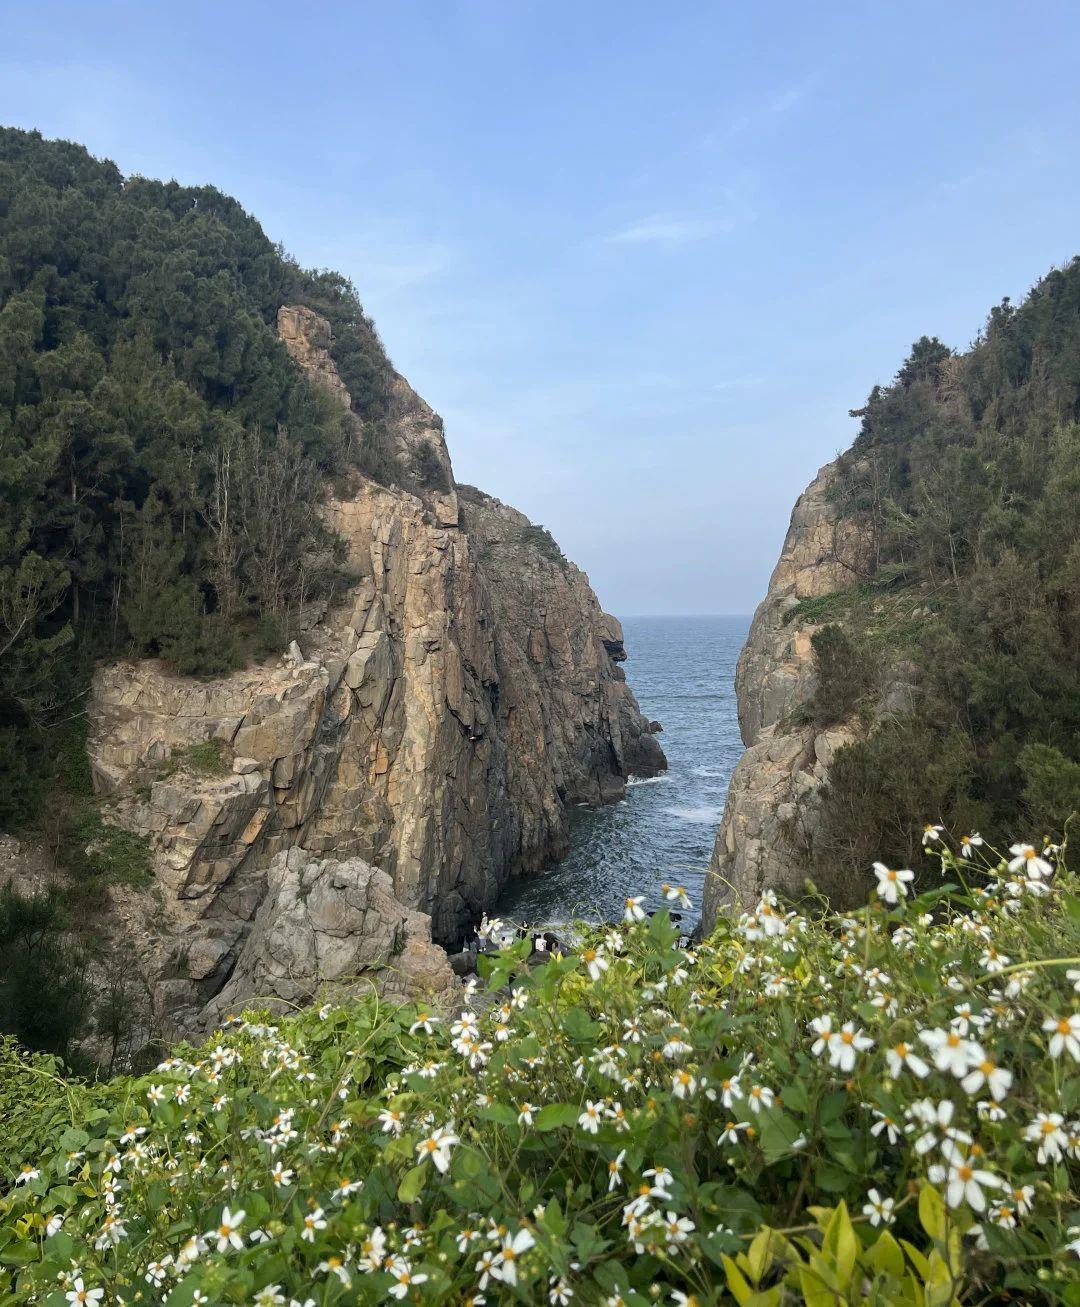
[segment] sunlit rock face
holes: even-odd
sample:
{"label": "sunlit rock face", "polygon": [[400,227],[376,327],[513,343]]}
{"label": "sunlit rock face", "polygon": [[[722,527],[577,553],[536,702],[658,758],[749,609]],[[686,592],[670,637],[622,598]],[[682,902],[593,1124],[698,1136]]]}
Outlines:
{"label": "sunlit rock face", "polygon": [[795,505],[779,561],[773,572],[766,595],[757,609],[735,673],[740,729],[746,750],[733,775],[706,882],[703,924],[710,928],[722,903],[751,904],[766,887],[799,895],[807,873],[803,850],[812,843],[817,818],[818,792],[837,749],[865,730],[854,718],[819,732],[800,710],[808,706],[817,687],[812,646],[813,624],[789,617],[801,600],[819,597],[851,587],[867,575],[872,544],[867,527],[844,514],[828,492],[837,471],[832,463],[823,467]]}
{"label": "sunlit rock face", "polygon": [[[412,492],[359,477],[325,501],[326,519],[344,541],[352,583],[336,602],[310,614],[286,655],[207,683],[173,675],[154,661],[114,664],[98,670],[90,710],[90,751],[96,786],[109,797],[109,818],[153,842],[156,886],[152,892],[115,891],[114,927],[130,942],[169,1031],[196,1029],[251,994],[270,993],[293,1002],[295,987],[330,981],[309,958],[287,995],[272,961],[282,936],[274,915],[320,899],[319,877],[352,875],[359,866],[375,869],[382,905],[427,917],[434,942],[454,946],[513,874],[535,874],[568,848],[568,805],[618,800],[630,775],[653,775],[667,764],[624,679],[622,628],[603,613],[584,573],[565,560],[549,537],[520,513],[471,488],[454,486],[440,420],[399,375],[394,378],[388,437],[404,455],[427,443],[447,478],[435,489]],[[278,327],[289,353],[335,400],[350,402],[330,355],[330,325],[309,310],[284,306]],[[223,764],[208,774],[192,762],[191,746],[218,740]],[[408,971],[375,968],[371,983],[408,985]],[[345,952],[367,957],[363,925],[353,925]]]}

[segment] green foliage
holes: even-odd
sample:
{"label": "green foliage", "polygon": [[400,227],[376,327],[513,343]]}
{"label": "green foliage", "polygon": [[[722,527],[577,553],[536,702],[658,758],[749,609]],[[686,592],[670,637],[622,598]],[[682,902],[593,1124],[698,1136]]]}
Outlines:
{"label": "green foliage", "polygon": [[931,1245],[923,1252],[906,1240],[898,1242],[887,1228],[860,1235],[843,1201],[835,1208],[814,1208],[810,1232],[789,1237],[768,1227],[758,1233],[746,1252],[724,1257],[725,1282],[735,1302],[746,1307],[776,1307],[785,1302],[801,1302],[810,1307],[885,1307],[902,1304],[912,1307],[953,1307],[961,1302],[964,1262],[958,1229],[950,1228],[940,1198],[928,1184],[920,1190],[919,1209],[921,1232]]}
{"label": "green foliage", "polygon": [[[335,359],[365,419],[386,414],[393,371],[351,285],[331,273],[306,273],[274,246],[237,203],[213,189],[129,178],[74,145],[7,128],[0,132],[0,829],[18,829],[39,822],[56,787],[55,736],[80,705],[94,656],[161,655],[183,673],[212,677],[286,645],[306,603],[328,597],[340,582],[342,550],[317,513],[326,477],[343,474],[356,460],[357,421],[301,375],[276,337],[276,316],[282,303],[304,303],[331,318]],[[136,855],[105,834],[105,845],[118,856],[122,879],[135,874]],[[76,813],[68,829],[77,845],[82,816]]]}
{"label": "green foliage", "polygon": [[[875,638],[888,655],[912,660],[916,690],[913,706],[920,740],[938,736],[957,765],[954,786],[913,784],[917,760],[896,747],[897,729],[884,721],[857,754],[865,779],[832,777],[826,816],[829,826],[885,859],[902,849],[927,812],[976,814],[984,832],[997,837],[1030,817],[1058,834],[1078,802],[1074,769],[1080,762],[1080,421],[1080,259],[1044,277],[1019,308],[1006,302],[992,312],[984,332],[969,352],[958,356],[933,339],[922,338],[890,387],[876,387],[861,410],[862,431],[840,463],[835,493],[842,509],[863,519],[872,540],[873,577],[856,591],[798,605],[800,620],[842,620],[854,638],[876,622]],[[884,611],[869,624],[864,619],[870,586],[886,591]],[[827,869],[836,841],[826,840],[815,854],[815,866]],[[903,604],[911,612],[924,611],[921,620],[904,619]],[[896,794],[916,805],[899,811]],[[927,808],[936,788],[940,807]]]}
{"label": "green foliage", "polygon": [[405,480],[404,472],[385,422],[374,420],[365,425],[357,456],[357,466],[364,475],[382,485],[389,486],[399,486]]}
{"label": "green foliage", "polygon": [[558,565],[565,565],[566,559],[550,531],[543,526],[531,523],[517,531],[516,544],[535,551],[549,561]]}
{"label": "green foliage", "polygon": [[[479,1291],[491,1302],[663,1303],[950,1307],[996,1300],[1073,1304],[1080,1154],[1080,1087],[1065,1040],[1076,1010],[1072,973],[1080,950],[1080,902],[1074,877],[1022,849],[1015,872],[987,848],[985,860],[940,857],[946,878],[975,888],[952,893],[946,884],[910,902],[904,881],[853,917],[801,918],[769,896],[693,951],[682,950],[666,911],[646,920],[634,899],[619,930],[580,927],[575,953],[529,968],[524,940],[483,959],[488,991],[460,1013],[381,1003],[375,995],[282,1018],[234,1017],[201,1048],[180,1047],[153,1072],[86,1087],[43,1058],[21,1061],[0,1044],[0,1104],[14,1125],[0,1152],[8,1189],[0,1199],[0,1263],[11,1276],[10,1302],[63,1301],[80,1286],[119,1296],[150,1281],[165,1302],[277,1303],[281,1301],[465,1303]],[[958,1072],[935,1053],[952,1030],[965,1063]]]}
{"label": "green foliage", "polygon": [[10,885],[0,888],[0,953],[4,957],[0,974],[0,1031],[14,1035],[23,1047],[65,1056],[85,1017],[87,1001],[83,959],[64,934],[66,923],[57,893],[24,896]]}
{"label": "green foliage", "polygon": [[811,708],[812,718],[820,730],[845,719],[872,686],[872,669],[866,653],[846,630],[838,624],[831,623],[817,629],[811,637],[817,681]]}
{"label": "green foliage", "polygon": [[78,880],[96,880],[100,882],[145,887],[152,882],[152,855],[148,842],[144,837],[107,822],[93,801],[86,801],[78,806],[63,856],[66,869]]}
{"label": "green foliage", "polygon": [[413,472],[422,488],[436,490],[444,493],[450,489],[450,483],[437,451],[430,440],[424,439],[415,449],[413,455]]}
{"label": "green foliage", "polygon": [[74,1105],[85,1100],[86,1094],[79,1082],[64,1080],[64,1065],[55,1055],[29,1052],[10,1035],[0,1035],[0,1119],[5,1124],[0,1133],[0,1173],[10,1177],[45,1137],[58,1137],[69,1126]]}
{"label": "green foliage", "polygon": [[828,779],[822,789],[820,818],[810,853],[818,887],[834,898],[837,906],[859,896],[867,867],[877,859],[891,866],[920,866],[924,823],[917,814],[927,813],[953,830],[969,831],[987,828],[988,810],[971,798],[971,778],[977,764],[968,739],[960,729],[945,730],[911,715],[886,718],[866,741],[858,741],[839,749],[829,768]]}
{"label": "green foliage", "polygon": [[1046,745],[1031,744],[1022,749],[1017,758],[1019,768],[1024,778],[1023,800],[1031,828],[1044,831],[1064,831],[1070,818],[1080,811],[1080,764],[1065,757],[1059,750]]}
{"label": "green foliage", "polygon": [[245,658],[253,632],[272,624],[286,642],[304,604],[329,594],[338,582],[341,548],[321,524],[318,511],[325,481],[356,464],[358,421],[303,377],[276,336],[277,309],[284,303],[305,303],[332,320],[334,358],[363,418],[375,421],[387,413],[393,371],[351,285],[331,272],[306,273],[269,242],[254,219],[217,190],[129,177],[70,143],[45,141],[37,133],[0,130],[0,736],[61,716],[67,690],[63,668],[75,647],[92,654],[161,655],[185,672],[214,676]]}
{"label": "green foliage", "polygon": [[172,755],[184,765],[199,774],[221,776],[231,773],[231,751],[223,741],[212,738],[190,746]]}

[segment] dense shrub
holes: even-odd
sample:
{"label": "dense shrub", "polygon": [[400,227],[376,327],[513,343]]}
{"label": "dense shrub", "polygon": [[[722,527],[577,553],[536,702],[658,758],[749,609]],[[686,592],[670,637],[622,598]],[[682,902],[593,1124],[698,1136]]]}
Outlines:
{"label": "dense shrub", "polygon": [[66,922],[60,898],[56,893],[23,894],[9,885],[0,888],[0,952],[4,959],[0,974],[0,1033],[13,1034],[24,1047],[65,1056],[82,1028],[89,1001],[84,976],[84,959],[65,934]]}
{"label": "dense shrub", "polygon": [[911,715],[889,717],[879,724],[869,739],[856,741],[837,750],[820,793],[821,807],[807,854],[820,887],[835,898],[836,906],[862,895],[867,866],[879,858],[893,865],[915,865],[925,827],[918,814],[931,813],[954,829],[979,829],[988,810],[970,799],[970,777],[974,764],[968,738],[958,729],[945,730]]}
{"label": "dense shrub", "polygon": [[421,487],[444,492],[450,490],[450,483],[437,451],[430,440],[425,439],[415,448],[413,456],[413,472]]}
{"label": "dense shrub", "polygon": [[869,660],[852,635],[837,623],[828,623],[815,631],[811,637],[817,682],[811,708],[813,719],[820,730],[846,718],[870,688],[872,680]]}
{"label": "dense shrub", "polygon": [[[1077,1302],[1080,1063],[1080,898],[1053,851],[1018,846],[1001,860],[975,837],[941,858],[944,882],[910,901],[911,873],[877,868],[877,896],[856,915],[808,920],[769,896],[693,951],[682,949],[666,912],[647,919],[634,898],[619,929],[583,928],[575,953],[529,969],[520,943],[485,961],[488,989],[450,1013],[366,1000],[283,1018],[234,1018],[201,1049],[180,1048],[152,1073],[61,1096],[39,1066],[0,1080],[22,1147],[1,1202],[0,1263],[11,1277],[10,1301],[76,1302],[79,1292],[171,1303],[535,1302],[599,1304],[915,1304]],[[42,1104],[40,1128],[27,1130],[28,1105]]]}

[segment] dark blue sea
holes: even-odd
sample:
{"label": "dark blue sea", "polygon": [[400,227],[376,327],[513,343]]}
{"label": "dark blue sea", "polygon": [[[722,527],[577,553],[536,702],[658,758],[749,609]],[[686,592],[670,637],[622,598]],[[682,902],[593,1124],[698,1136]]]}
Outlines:
{"label": "dark blue sea", "polygon": [[659,738],[669,761],[669,772],[649,781],[631,781],[625,801],[600,809],[576,808],[572,815],[572,848],[565,860],[536,876],[510,882],[496,911],[505,918],[537,924],[579,917],[608,920],[620,918],[626,896],[645,894],[649,908],[659,905],[661,883],[685,884],[694,902],[694,921],[699,910],[704,880],[731,773],[743,749],[738,729],[733,680],[737,658],[749,627],[749,617],[712,616],[708,617],[640,617],[623,619],[628,662],[623,666],[645,717],[660,720],[664,729]]}

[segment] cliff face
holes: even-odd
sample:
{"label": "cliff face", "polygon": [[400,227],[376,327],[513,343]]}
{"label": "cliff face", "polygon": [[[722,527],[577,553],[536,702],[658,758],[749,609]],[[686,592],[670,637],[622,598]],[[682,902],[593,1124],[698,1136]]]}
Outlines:
{"label": "cliff face", "polygon": [[843,515],[828,493],[836,472],[834,463],[823,467],[795,505],[781,554],[738,661],[736,683],[740,729],[746,750],[733,775],[706,882],[703,924],[711,927],[722,903],[752,903],[766,887],[799,895],[807,872],[805,849],[812,844],[816,817],[816,795],[837,749],[856,737],[861,725],[853,719],[819,732],[802,712],[814,696],[816,681],[811,638],[816,627],[796,614],[798,603],[852,587],[868,573],[872,543],[864,525]]}
{"label": "cliff face", "polygon": [[[667,765],[616,664],[624,656],[619,624],[602,612],[584,574],[561,558],[549,537],[513,510],[474,491],[459,505],[440,419],[396,376],[387,428],[402,456],[428,445],[441,471],[437,488],[412,493],[359,478],[349,493],[327,499],[326,518],[345,542],[355,584],[331,610],[313,615],[286,657],[207,683],[171,675],[153,661],[101,668],[90,707],[90,750],[96,785],[109,796],[109,818],[152,839],[157,895],[117,890],[118,919],[134,945],[169,1030],[191,1030],[254,993],[290,1000],[343,982],[349,967],[387,978],[403,974],[436,991],[451,984],[444,958],[424,932],[428,915],[435,941],[452,946],[514,873],[535,872],[567,847],[567,804],[618,799],[630,774],[653,774]],[[289,353],[334,397],[347,405],[349,397],[329,355],[329,325],[310,310],[284,307],[278,327]],[[217,740],[222,765],[200,770],[198,745]]]}

